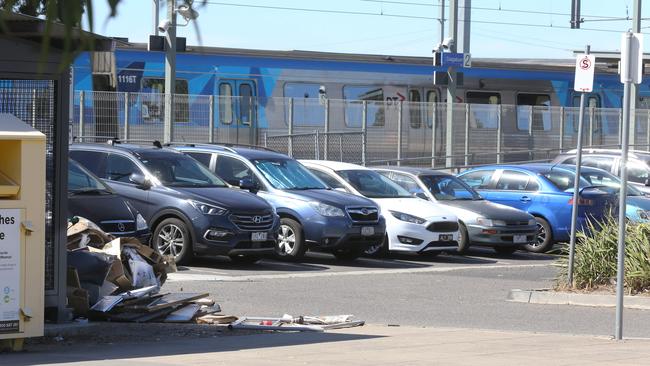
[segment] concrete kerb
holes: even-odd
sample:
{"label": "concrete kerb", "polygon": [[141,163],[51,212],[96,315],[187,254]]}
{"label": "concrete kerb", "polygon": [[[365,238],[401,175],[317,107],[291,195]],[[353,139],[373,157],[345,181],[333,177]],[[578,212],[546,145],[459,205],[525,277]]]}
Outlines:
{"label": "concrete kerb", "polygon": [[[514,289],[510,291],[506,300],[512,302],[539,304],[569,305],[599,307],[616,307],[616,299],[614,294],[589,294],[566,292],[560,292],[549,289],[540,289],[528,290]],[[644,310],[650,310],[650,297],[644,296],[624,296],[624,303],[625,308]]]}

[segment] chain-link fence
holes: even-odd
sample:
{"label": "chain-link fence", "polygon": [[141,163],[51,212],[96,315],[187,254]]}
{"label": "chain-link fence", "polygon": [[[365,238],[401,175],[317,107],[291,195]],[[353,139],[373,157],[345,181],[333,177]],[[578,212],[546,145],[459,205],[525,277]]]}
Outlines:
{"label": "chain-link fence", "polygon": [[4,80],[0,81],[0,113],[7,113],[12,114],[24,122],[46,135],[47,152],[46,189],[46,203],[45,260],[45,290],[51,290],[55,289],[55,257],[54,230],[52,216],[55,195],[53,183],[54,171],[54,151],[53,147],[55,140],[54,128],[56,116],[55,102],[56,102],[55,84],[53,80]]}
{"label": "chain-link fence", "polygon": [[[546,160],[553,158],[557,153],[574,148],[577,142],[579,108],[519,105],[467,104],[457,103],[449,110],[446,103],[343,100],[307,98],[224,97],[197,95],[175,95],[170,97],[175,109],[169,132],[172,142],[203,143],[227,143],[265,146],[298,158],[335,160],[372,165],[397,164],[445,168],[497,163]],[[84,141],[100,141],[109,137],[138,141],[162,140],[165,135],[164,113],[166,95],[146,93],[78,92],[75,96],[73,135]],[[620,138],[621,109],[591,107],[585,110],[585,133],[583,137],[585,146],[618,146]],[[634,147],[649,150],[650,110],[638,109],[635,113]]]}

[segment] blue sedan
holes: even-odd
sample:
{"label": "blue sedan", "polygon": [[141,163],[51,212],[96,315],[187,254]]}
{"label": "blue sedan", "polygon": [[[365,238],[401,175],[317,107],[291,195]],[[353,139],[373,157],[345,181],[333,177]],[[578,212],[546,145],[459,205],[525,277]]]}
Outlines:
{"label": "blue sedan", "polygon": [[[465,171],[458,176],[469,185],[479,191],[485,199],[526,211],[536,218],[538,225],[538,233],[537,242],[527,246],[527,249],[533,252],[545,252],[551,249],[555,242],[568,240],[570,235],[573,197],[573,183],[575,175],[575,167],[564,165],[542,164],[531,164],[529,165],[503,165],[485,166]],[[588,219],[602,220],[607,213],[616,208],[617,194],[610,189],[605,189],[601,186],[595,186],[585,179],[581,179],[578,217],[579,228],[584,227]]]}

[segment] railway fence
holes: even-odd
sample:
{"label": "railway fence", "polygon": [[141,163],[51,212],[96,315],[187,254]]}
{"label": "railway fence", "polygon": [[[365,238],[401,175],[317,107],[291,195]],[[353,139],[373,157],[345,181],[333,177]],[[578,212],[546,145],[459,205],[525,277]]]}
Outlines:
{"label": "railway fence", "polygon": [[[495,163],[550,160],[558,153],[575,148],[579,108],[573,107],[494,105],[454,103],[452,131],[447,131],[447,103],[425,103],[401,101],[343,100],[312,98],[256,97],[250,98],[176,94],[172,96],[175,110],[171,131],[172,143],[226,143],[264,146],[301,159],[325,159],[372,165],[386,164],[456,168]],[[78,141],[102,141],[109,137],[142,142],[164,139],[164,94],[116,92],[93,92],[81,91],[74,94],[71,135]],[[621,110],[616,108],[591,108],[585,110],[585,134],[583,144],[587,147],[617,147],[620,140]],[[650,109],[637,109],[634,114],[636,127],[634,148],[650,151]]]}

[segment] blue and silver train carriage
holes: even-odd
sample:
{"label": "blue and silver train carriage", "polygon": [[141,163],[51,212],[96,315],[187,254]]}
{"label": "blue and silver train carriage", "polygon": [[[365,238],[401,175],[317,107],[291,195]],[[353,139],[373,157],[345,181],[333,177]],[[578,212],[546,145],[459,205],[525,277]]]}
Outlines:
{"label": "blue and silver train carriage", "polygon": [[[175,103],[174,139],[178,141],[215,141],[260,144],[268,136],[287,133],[288,121],[293,120],[293,134],[323,130],[339,132],[360,131],[365,107],[369,160],[393,159],[398,133],[398,123],[401,119],[402,157],[427,157],[434,149],[437,156],[445,153],[445,103],[445,86],[433,86],[433,71],[445,71],[440,67],[433,67],[431,58],[326,53],[297,51],[273,51],[196,47],[177,55],[177,81]],[[574,61],[482,59],[473,61],[472,68],[461,69],[464,80],[457,90],[454,124],[454,154],[474,153],[473,163],[494,162],[495,141],[500,126],[502,151],[514,152],[502,161],[541,157],[533,154],[521,155],[514,151],[557,147],[561,138],[563,147],[571,147],[576,143],[578,94],[573,91]],[[144,44],[131,44],[119,47],[112,53],[81,54],[74,63],[75,123],[79,124],[80,92],[84,92],[83,114],[84,134],[112,135],[123,131],[128,120],[129,137],[147,139],[162,138],[162,119],[164,83],[164,52],[148,52]],[[590,128],[588,142],[594,145],[617,143],[622,87],[615,72],[603,65],[598,65],[594,91],[588,95],[588,106],[593,107],[586,119]],[[340,144],[330,143],[330,158],[357,161],[361,136],[340,134],[328,137]],[[294,151],[313,152],[314,138],[293,139]],[[639,134],[646,135],[647,118],[637,118]],[[641,87],[641,107],[649,94],[647,84]]]}

